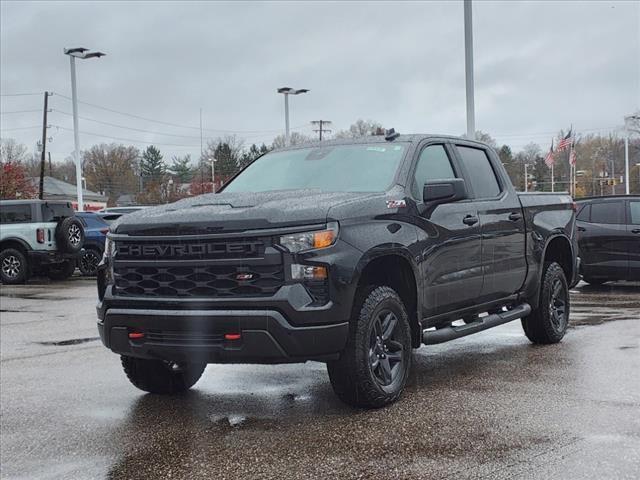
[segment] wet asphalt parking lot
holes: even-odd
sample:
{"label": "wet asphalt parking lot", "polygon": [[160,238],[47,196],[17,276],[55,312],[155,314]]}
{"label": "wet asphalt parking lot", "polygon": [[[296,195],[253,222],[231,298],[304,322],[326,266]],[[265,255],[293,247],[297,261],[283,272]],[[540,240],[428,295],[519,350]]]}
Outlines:
{"label": "wet asphalt parking lot", "polygon": [[210,365],[194,389],[182,396],[162,397],[145,394],[129,384],[120,368],[119,358],[101,346],[95,325],[95,286],[92,280],[74,278],[69,281],[0,287],[0,327],[1,477],[6,479],[163,478],[365,478],[369,479],[480,478],[639,479],[640,472],[640,283],[621,283],[592,287],[582,283],[572,290],[572,326],[561,344],[541,347],[529,344],[518,321],[446,344],[417,349],[410,383],[400,402],[378,411],[355,410],[340,403],[334,396],[323,364],[268,366],[242,365]]}

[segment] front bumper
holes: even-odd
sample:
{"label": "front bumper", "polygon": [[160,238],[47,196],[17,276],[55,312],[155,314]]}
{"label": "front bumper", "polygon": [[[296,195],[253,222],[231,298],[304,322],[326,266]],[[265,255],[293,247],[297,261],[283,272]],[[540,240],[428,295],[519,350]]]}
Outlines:
{"label": "front bumper", "polygon": [[[229,363],[285,363],[336,359],[345,345],[348,333],[348,322],[325,325],[293,327],[280,312],[273,310],[143,310],[114,308],[106,311],[98,325],[100,337],[105,346],[118,354],[153,359],[160,359],[181,362]],[[128,336],[131,331],[144,333],[144,338],[132,340]],[[224,336],[229,333],[240,334],[240,339],[226,340]]]}

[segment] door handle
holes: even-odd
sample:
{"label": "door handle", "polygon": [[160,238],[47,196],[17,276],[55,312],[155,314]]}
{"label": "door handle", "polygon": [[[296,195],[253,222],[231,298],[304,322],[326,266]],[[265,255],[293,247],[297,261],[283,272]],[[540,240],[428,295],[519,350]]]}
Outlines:
{"label": "door handle", "polygon": [[631,230],[632,233],[636,234],[640,234],[640,229],[635,229]]}
{"label": "door handle", "polygon": [[586,228],[579,226],[577,227],[577,231],[581,232],[585,232],[586,230]]}
{"label": "door handle", "polygon": [[469,226],[472,226],[476,224],[479,220],[477,216],[468,215],[464,217],[463,222],[465,224]]}
{"label": "door handle", "polygon": [[514,212],[508,216],[509,220],[513,221],[517,221],[521,219],[522,219],[522,215],[520,213]]}

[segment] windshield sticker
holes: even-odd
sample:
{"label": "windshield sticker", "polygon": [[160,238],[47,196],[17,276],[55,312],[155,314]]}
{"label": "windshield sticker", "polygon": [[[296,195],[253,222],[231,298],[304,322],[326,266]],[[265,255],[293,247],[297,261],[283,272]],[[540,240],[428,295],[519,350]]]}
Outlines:
{"label": "windshield sticker", "polygon": [[406,206],[406,202],[403,198],[399,200],[387,200],[386,204],[388,209],[399,208],[407,207]]}
{"label": "windshield sticker", "polygon": [[368,151],[374,151],[383,153],[386,152],[386,148],[384,147],[370,146],[365,149]]}

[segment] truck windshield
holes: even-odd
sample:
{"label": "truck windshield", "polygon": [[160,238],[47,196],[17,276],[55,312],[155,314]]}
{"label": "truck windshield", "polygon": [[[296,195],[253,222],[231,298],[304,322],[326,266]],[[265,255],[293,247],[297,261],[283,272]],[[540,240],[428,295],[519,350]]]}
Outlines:
{"label": "truck windshield", "polygon": [[396,171],[405,151],[405,145],[397,143],[389,144],[376,143],[372,144],[341,145],[323,146],[269,153],[255,161],[225,187],[224,192],[257,192],[292,189],[316,189],[332,192],[373,192],[384,191],[391,185]]}

